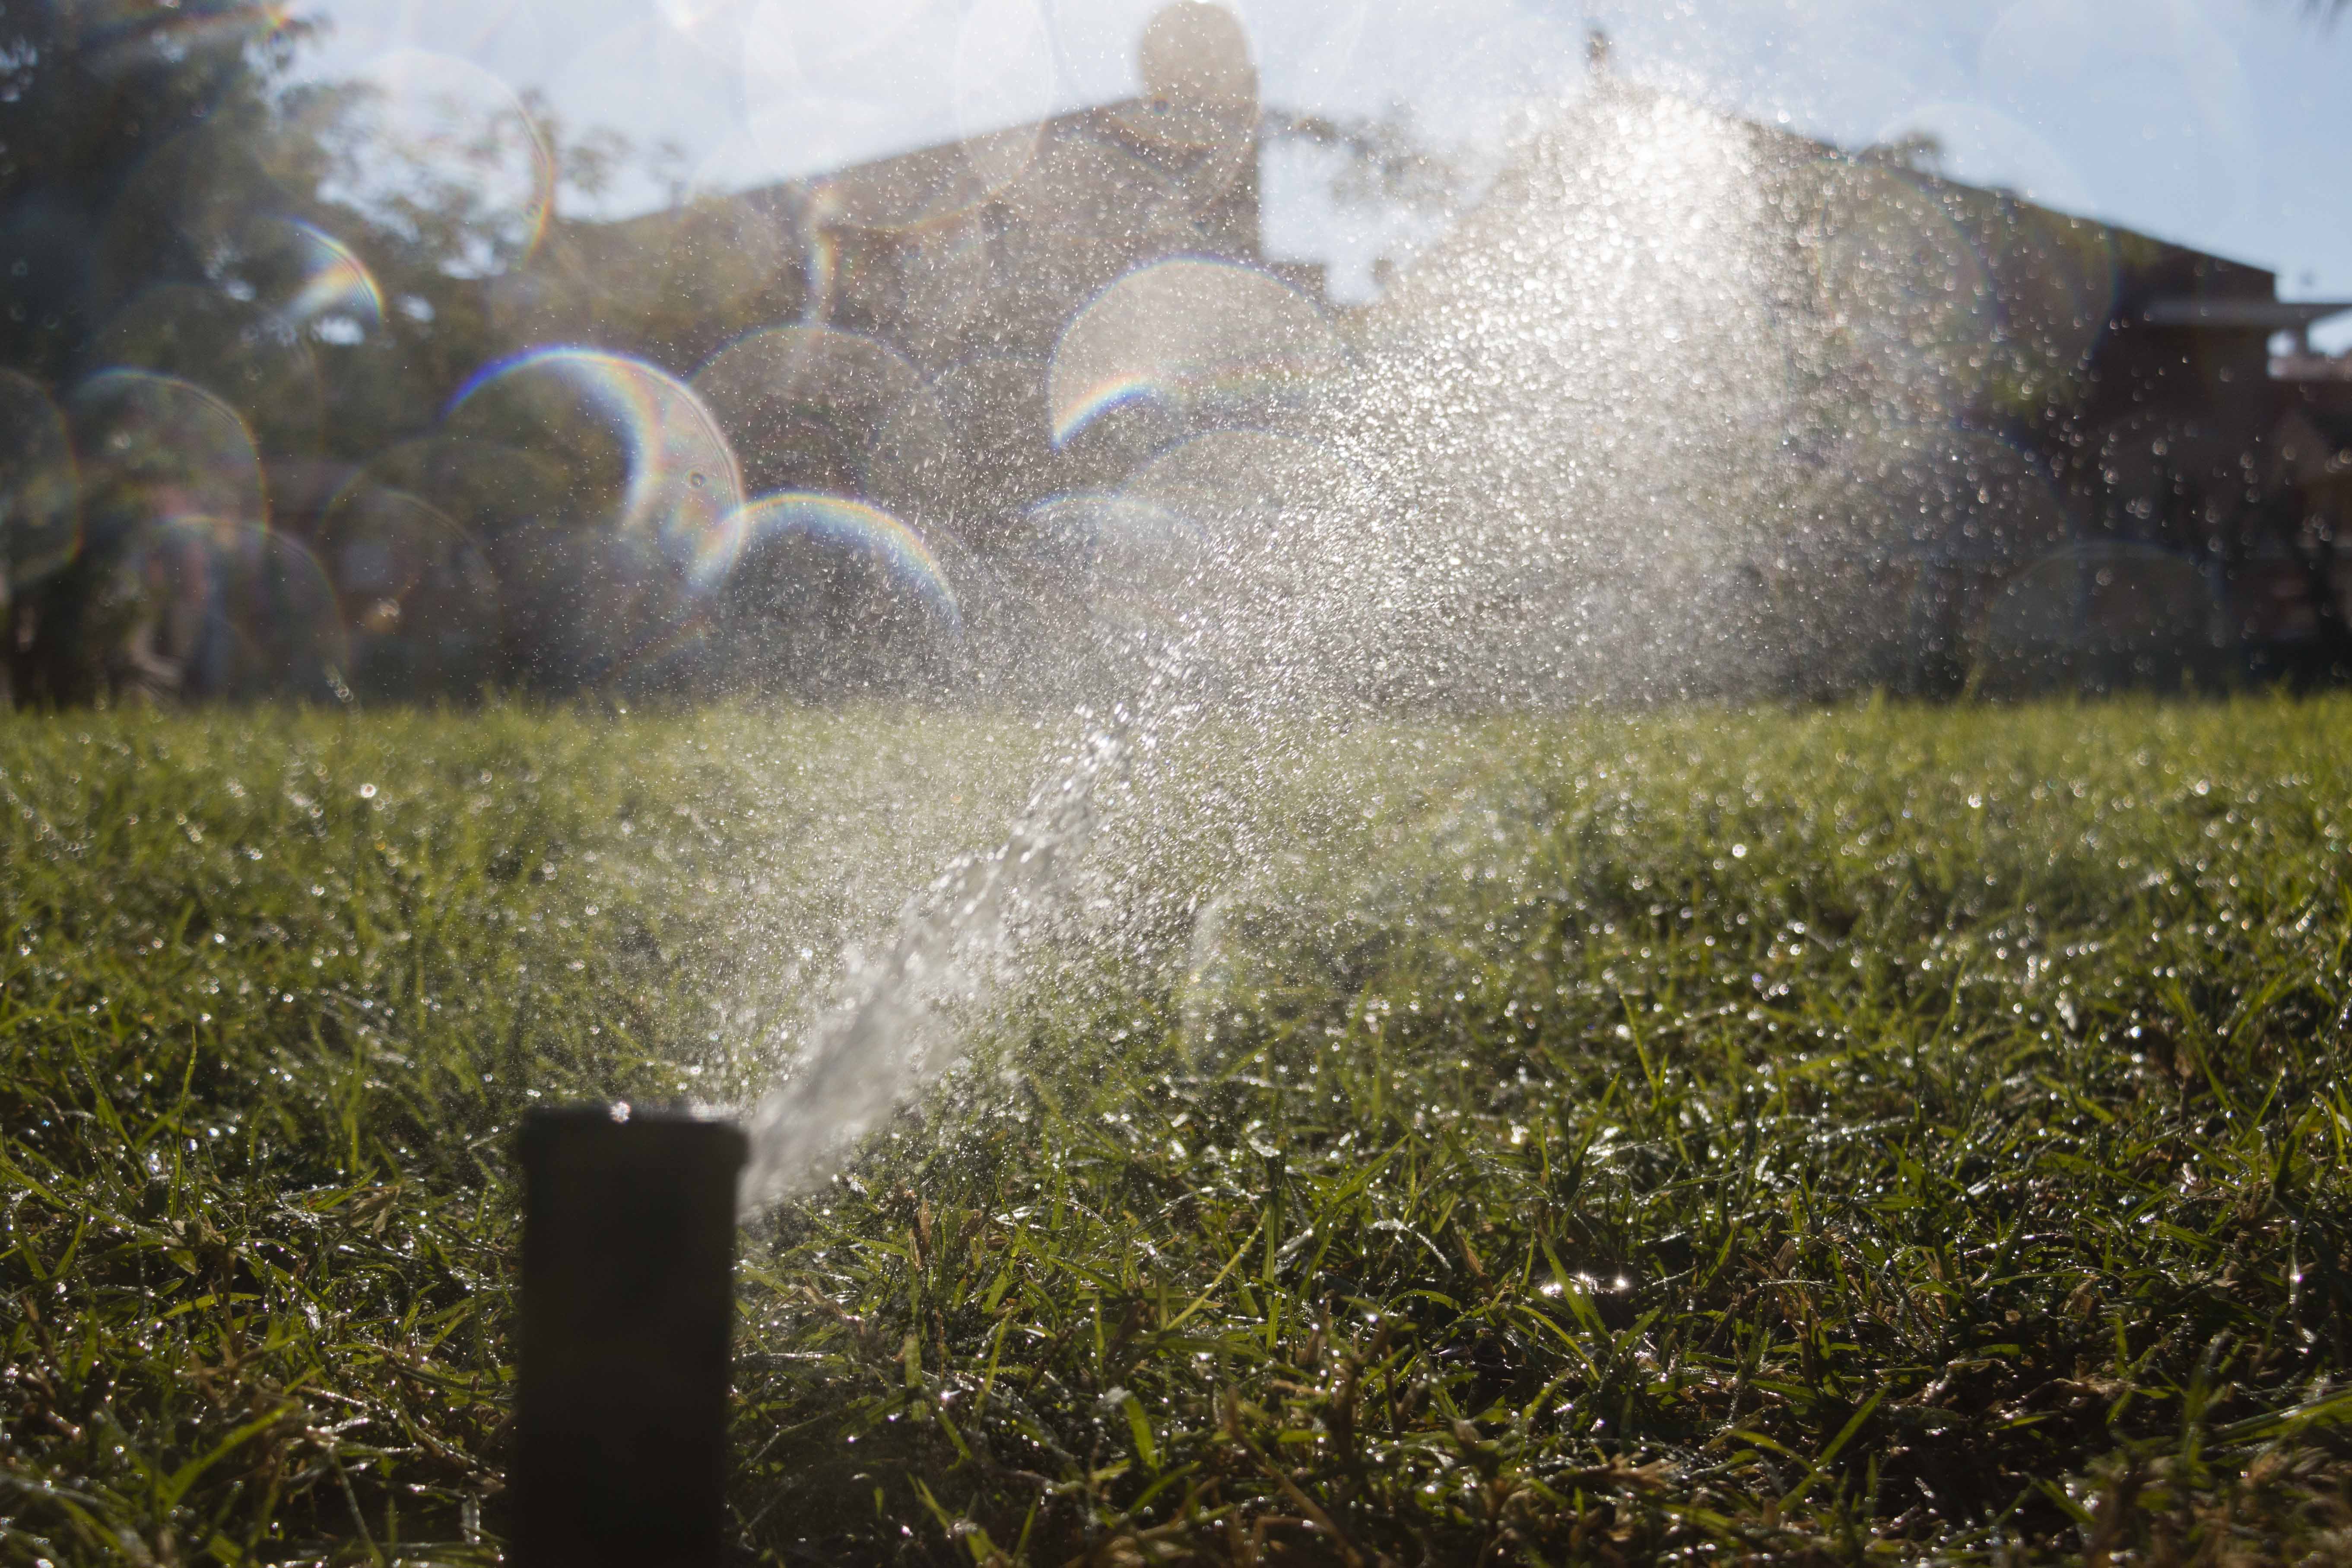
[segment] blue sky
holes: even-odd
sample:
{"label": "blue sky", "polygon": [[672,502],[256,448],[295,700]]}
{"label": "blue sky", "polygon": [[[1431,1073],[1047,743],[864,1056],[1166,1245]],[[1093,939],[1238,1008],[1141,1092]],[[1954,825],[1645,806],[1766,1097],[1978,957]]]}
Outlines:
{"label": "blue sky", "polygon": [[[1235,0],[1253,37],[1268,101],[1302,110],[1371,113],[1402,103],[1433,139],[1492,149],[1524,106],[1580,90],[1585,28],[1607,28],[1622,74],[1850,145],[1928,130],[1947,146],[1946,172],[2278,269],[2283,294],[2352,298],[2352,15],[2330,30],[2284,0]],[[1131,92],[1133,42],[1160,0],[317,0],[310,11],[331,24],[309,68],[329,74],[359,70],[391,48],[425,48],[470,60],[515,87],[542,91],[573,125],[607,124],[642,143],[675,142],[701,184],[723,189],[822,169]],[[1331,260],[1344,279],[1358,279],[1391,234],[1328,208],[1314,169],[1297,163],[1269,170],[1269,244],[1286,254]],[[643,205],[653,188],[639,183],[615,199]]]}

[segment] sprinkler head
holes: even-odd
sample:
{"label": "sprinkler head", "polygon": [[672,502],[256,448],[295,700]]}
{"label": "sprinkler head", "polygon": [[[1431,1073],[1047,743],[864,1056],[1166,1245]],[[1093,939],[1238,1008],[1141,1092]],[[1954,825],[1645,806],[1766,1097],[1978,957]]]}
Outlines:
{"label": "sprinkler head", "polygon": [[540,1110],[526,1118],[519,1142],[526,1185],[515,1457],[512,1473],[514,1562],[521,1568],[715,1568],[725,1550],[724,1517],[737,1177],[748,1153],[744,1134],[732,1124],[620,1104]]}

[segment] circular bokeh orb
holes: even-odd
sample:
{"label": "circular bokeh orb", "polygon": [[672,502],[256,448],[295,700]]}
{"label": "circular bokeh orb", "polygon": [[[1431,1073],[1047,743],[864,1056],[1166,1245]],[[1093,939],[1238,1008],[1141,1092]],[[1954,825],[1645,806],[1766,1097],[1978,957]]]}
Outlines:
{"label": "circular bokeh orb", "polygon": [[692,385],[716,415],[742,458],[748,486],[754,493],[814,492],[859,497],[893,510],[918,511],[951,484],[952,437],[916,370],[903,356],[877,340],[834,329],[801,326],[762,329],[737,341],[712,357],[693,377]]}
{"label": "circular bokeh orb", "polygon": [[373,456],[352,483],[404,492],[420,499],[475,538],[489,542],[543,521],[571,516],[571,477],[562,463],[545,454],[510,446],[443,434],[402,442]]}
{"label": "circular bokeh orb", "polygon": [[314,332],[331,342],[353,342],[382,325],[383,304],[381,288],[370,268],[349,246],[317,226],[296,218],[271,216],[255,219],[242,234],[241,279],[275,321],[289,332]]}
{"label": "circular bokeh orb", "polygon": [[216,395],[191,382],[148,371],[111,369],[84,379],[68,394],[67,410],[81,475],[83,539],[91,549],[110,549],[147,526],[189,516],[220,520],[231,524],[261,524],[268,517],[264,476],[256,443],[238,412]]}
{"label": "circular bokeh orb", "polygon": [[485,545],[440,510],[415,495],[361,480],[347,488],[330,503],[319,524],[314,545],[336,593],[350,639],[349,684],[362,700],[467,698],[478,693],[496,671],[501,632],[499,585]]}
{"label": "circular bokeh orb", "polygon": [[143,290],[114,314],[96,334],[84,357],[92,366],[138,369],[167,374],[205,386],[237,409],[260,447],[277,456],[310,453],[319,445],[326,398],[319,368],[308,343],[264,308],[216,288],[166,282]]}
{"label": "circular bokeh orb", "polygon": [[453,56],[406,46],[388,49],[367,63],[352,79],[358,96],[340,108],[349,119],[333,132],[337,142],[354,150],[346,176],[337,182],[340,203],[396,234],[425,239],[414,214],[417,204],[463,196],[470,218],[456,248],[438,261],[453,276],[481,278],[503,273],[526,262],[540,245],[552,210],[557,174],[554,155],[530,110],[506,82],[478,64]]}
{"label": "circular bokeh orb", "polygon": [[314,555],[301,542],[255,524],[194,514],[153,521],[135,533],[119,560],[116,583],[96,619],[106,628],[103,649],[110,683],[120,695],[181,700],[287,699],[325,702],[347,701],[349,647],[333,588]]}
{"label": "circular bokeh orb", "polygon": [[600,689],[640,696],[692,689],[704,673],[708,616],[652,535],[607,526],[540,522],[525,525],[489,542],[489,565],[500,587],[501,620],[507,638],[506,668],[534,690],[559,696]]}
{"label": "circular bokeh orb", "polygon": [[1176,618],[1197,598],[1210,558],[1209,540],[1200,526],[1165,506],[1135,496],[1104,493],[1083,493],[1053,497],[1030,510],[1025,521],[1029,542],[1024,552],[1040,595],[1120,616],[1141,615],[1155,620]]}
{"label": "circular bokeh orb", "polygon": [[2013,577],[1995,597],[1984,619],[1980,652],[1988,683],[1999,688],[2031,689],[2070,679],[2102,687],[2174,679],[2225,655],[2232,640],[2229,618],[2213,582],[2190,555],[2152,545],[2103,542],[2076,544],[2043,556]]}
{"label": "circular bokeh orb", "polygon": [[0,601],[35,585],[71,562],[79,551],[79,479],[66,416],[41,384],[16,371],[0,369],[0,568],[6,575],[0,586]]}
{"label": "circular bokeh orb", "polygon": [[1346,346],[1318,305],[1282,280],[1235,264],[1193,258],[1174,258],[1148,265],[1118,279],[1073,320],[1055,348],[1050,374],[1049,406],[1055,441],[1064,446],[1107,410],[1144,397],[1181,411],[1197,428],[1232,426],[1270,427],[1307,416],[1320,398],[1343,384],[1351,367]]}
{"label": "circular bokeh orb", "polygon": [[653,541],[690,590],[709,588],[727,574],[734,536],[728,521],[742,501],[743,485],[733,450],[716,418],[689,386],[643,361],[593,349],[562,347],[536,351],[480,372],[455,398],[446,424],[449,433],[542,453],[572,476],[575,523],[593,523]]}
{"label": "circular bokeh orb", "polygon": [[742,538],[736,563],[719,600],[725,678],[751,689],[814,697],[932,689],[950,676],[963,629],[961,605],[939,559],[913,528],[878,509],[840,496],[799,492],[765,496],[745,506],[736,522]]}
{"label": "circular bokeh orb", "polygon": [[240,4],[168,7],[160,15],[143,8],[73,6],[85,68],[103,79],[163,68],[184,68],[192,59],[206,56],[232,58],[267,51],[296,24],[289,6],[250,0]]}

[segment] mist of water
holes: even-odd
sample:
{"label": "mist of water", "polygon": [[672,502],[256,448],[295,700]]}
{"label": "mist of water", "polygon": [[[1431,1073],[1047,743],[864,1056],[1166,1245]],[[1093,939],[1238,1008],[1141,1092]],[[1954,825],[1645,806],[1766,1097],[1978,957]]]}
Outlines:
{"label": "mist of water", "polygon": [[1115,531],[1159,574],[1148,616],[1095,601],[1090,614],[1023,627],[1029,690],[1086,699],[1102,714],[994,849],[961,860],[907,908],[883,955],[848,973],[836,1005],[812,1020],[755,1116],[747,1207],[784,1197],[834,1167],[863,1133],[955,1061],[969,1033],[1009,1014],[1043,946],[1076,942],[1109,950],[1135,974],[1181,974],[1217,943],[1225,897],[1169,909],[1173,893],[1147,868],[1178,837],[1232,889],[1261,881],[1284,847],[1263,832],[1248,786],[1204,796],[1175,759],[1188,738],[1213,723],[1232,779],[1271,778],[1331,727],[1377,710],[1580,702],[1756,687],[1754,656],[1775,629],[1725,596],[1797,476],[1784,453],[1799,412],[1775,298],[1788,292],[1790,258],[1745,131],[1679,102],[1625,96],[1556,115],[1529,136],[1489,202],[1385,307],[1346,374],[1320,377],[1270,430],[1208,429],[1138,468],[1095,530]]}

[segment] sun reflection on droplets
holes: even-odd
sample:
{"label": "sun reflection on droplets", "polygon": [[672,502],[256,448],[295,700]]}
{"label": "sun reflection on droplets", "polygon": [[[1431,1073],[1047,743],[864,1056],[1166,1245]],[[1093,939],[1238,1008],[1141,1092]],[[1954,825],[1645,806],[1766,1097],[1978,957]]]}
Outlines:
{"label": "sun reflection on droplets", "polygon": [[320,195],[402,237],[419,240],[418,210],[462,213],[465,247],[442,264],[452,275],[479,277],[499,274],[527,261],[543,236],[554,203],[555,159],[538,124],[509,84],[480,66],[455,57],[405,46],[389,50],[368,63],[353,79],[362,94],[333,139],[345,154]]}
{"label": "sun reflection on droplets", "polygon": [[234,524],[260,524],[268,519],[263,470],[252,437],[236,411],[217,395],[190,382],[142,370],[110,369],[82,380],[68,396],[67,410],[80,466],[83,536],[93,549],[110,549],[150,524],[198,516]]}
{"label": "sun reflection on droplets", "polygon": [[348,682],[362,700],[407,700],[472,696],[493,676],[499,646],[499,587],[486,546],[439,509],[408,492],[360,480],[332,500],[317,528],[315,546],[338,597],[351,645]]}
{"label": "sun reflection on droplets", "polygon": [[1725,595],[1744,556],[1781,548],[1775,510],[1795,399],[1831,355],[1806,348],[1797,378],[1782,374],[1787,316],[1775,319],[1774,300],[1810,301],[1814,285],[1787,245],[1780,213],[1814,211],[1816,192],[1780,193],[1749,129],[1682,100],[1631,89],[1597,90],[1550,113],[1517,145],[1484,202],[1427,251],[1367,310],[1350,448],[1396,497],[1407,521],[1387,538],[1401,564],[1377,592],[1394,602],[1384,689],[1446,700],[1543,701],[1562,691],[1669,694],[1744,679],[1751,659]]}
{"label": "sun reflection on droplets", "polygon": [[16,371],[0,369],[0,602],[36,584],[75,560],[80,543],[79,479],[69,430],[62,412],[39,384]]}
{"label": "sun reflection on droplets", "polygon": [[1151,399],[1179,411],[1198,429],[1226,426],[1277,426],[1308,414],[1344,382],[1349,368],[1347,348],[1317,304],[1278,279],[1236,265],[1179,258],[1149,265],[1119,279],[1074,319],[1055,349],[1048,400],[1055,442],[1063,446],[1106,411],[1136,400]]}
{"label": "sun reflection on droplets", "polygon": [[1206,542],[1174,605],[1188,628],[1180,658],[1234,696],[1289,710],[1331,700],[1354,700],[1381,657],[1375,649],[1398,647],[1412,634],[1400,623],[1399,560],[1385,529],[1386,502],[1381,485],[1329,446],[1263,431],[1213,431],[1182,442],[1141,466],[1118,491],[1124,500],[1173,513]]}
{"label": "sun reflection on droplets", "polygon": [[747,480],[752,492],[810,491],[857,496],[893,510],[914,509],[925,500],[930,457],[949,441],[943,418],[909,406],[929,399],[919,374],[900,354],[875,339],[824,327],[783,327],[761,330],[723,349],[697,372],[691,382],[747,460]]}
{"label": "sun reflection on droplets", "polygon": [[131,535],[116,559],[114,580],[93,609],[99,619],[124,629],[110,649],[109,678],[119,694],[191,700],[278,694],[323,702],[345,701],[348,646],[331,584],[309,548],[299,541],[253,523],[183,513],[149,522]]}
{"label": "sun reflection on droplets", "polygon": [[593,518],[618,531],[652,539],[691,591],[708,588],[724,575],[731,562],[733,532],[727,522],[742,500],[742,482],[732,448],[713,416],[689,387],[658,369],[625,356],[576,347],[536,351],[477,375],[453,400],[449,422],[455,433],[479,431],[525,448],[541,445],[560,460],[571,459],[598,496],[611,495],[611,503]]}
{"label": "sun reflection on droplets", "polygon": [[840,496],[798,492],[765,496],[745,506],[733,521],[740,537],[736,563],[719,599],[720,679],[756,690],[788,691],[803,697],[934,690],[950,677],[963,626],[961,605],[939,559],[914,529],[883,510]]}

